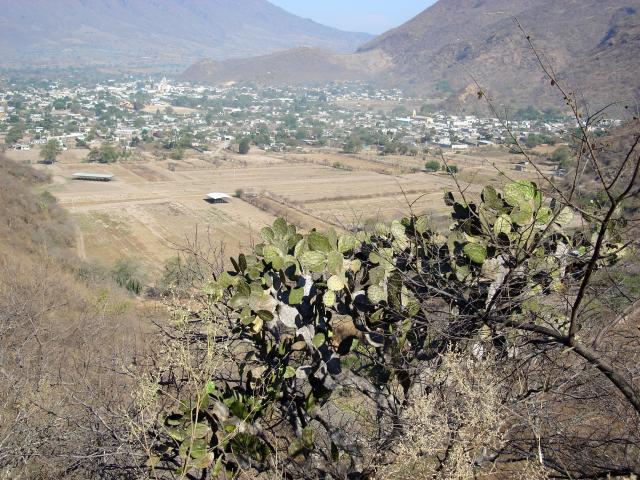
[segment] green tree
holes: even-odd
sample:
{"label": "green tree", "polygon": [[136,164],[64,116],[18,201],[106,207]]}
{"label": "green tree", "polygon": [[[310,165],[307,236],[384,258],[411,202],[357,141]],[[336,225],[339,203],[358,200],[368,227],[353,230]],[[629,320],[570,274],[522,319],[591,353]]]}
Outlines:
{"label": "green tree", "polygon": [[357,153],[363,148],[362,141],[358,136],[351,135],[343,145],[343,152],[346,153],[353,154]]}
{"label": "green tree", "polygon": [[121,156],[117,149],[113,145],[109,143],[104,143],[98,148],[92,148],[86,160],[90,162],[107,163],[112,163],[116,161]]}
{"label": "green tree", "polygon": [[194,138],[192,133],[186,132],[180,136],[180,137],[176,143],[176,147],[185,149],[186,148],[192,148],[193,144],[193,140]]}
{"label": "green tree", "polygon": [[407,107],[401,105],[393,108],[391,112],[391,115],[395,117],[405,117],[409,115],[410,113]]}
{"label": "green tree", "polygon": [[62,153],[62,149],[58,140],[54,139],[50,139],[47,143],[42,146],[40,150],[40,157],[46,162],[51,163],[55,162],[56,158]]}
{"label": "green tree", "polygon": [[5,144],[12,145],[18,143],[22,138],[24,134],[24,128],[20,125],[16,125],[9,129],[5,138]]}
{"label": "green tree", "polygon": [[435,160],[431,160],[426,162],[425,166],[425,170],[428,172],[436,172],[440,170],[440,163]]}
{"label": "green tree", "polygon": [[245,155],[249,153],[250,149],[250,139],[245,137],[240,140],[238,147],[239,153]]}
{"label": "green tree", "polygon": [[571,164],[571,149],[567,145],[563,145],[554,150],[551,156],[551,160],[559,165],[561,168],[566,169],[570,168]]}

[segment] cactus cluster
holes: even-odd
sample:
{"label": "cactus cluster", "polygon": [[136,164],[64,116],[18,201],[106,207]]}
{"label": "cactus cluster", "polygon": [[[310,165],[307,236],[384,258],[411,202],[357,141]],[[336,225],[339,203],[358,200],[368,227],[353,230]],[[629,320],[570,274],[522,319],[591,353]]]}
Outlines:
{"label": "cactus cluster", "polygon": [[[453,208],[451,230],[445,235],[431,231],[427,217],[413,216],[355,233],[339,234],[334,230],[301,234],[281,217],[261,231],[262,241],[251,254],[232,259],[233,269],[218,276],[203,288],[211,302],[224,306],[231,321],[231,334],[245,341],[236,382],[210,383],[198,398],[165,418],[163,434],[168,440],[163,447],[182,458],[182,468],[224,468],[233,471],[249,467],[266,470],[273,448],[261,427],[263,419],[279,411],[284,419],[294,417],[289,454],[294,459],[304,458],[314,450],[313,420],[344,382],[348,359],[364,351],[379,361],[375,371],[364,368],[359,374],[382,392],[394,380],[409,390],[412,368],[433,346],[425,300],[435,298],[446,304],[456,319],[454,336],[479,340],[504,327],[493,315],[497,305],[501,318],[522,319],[534,311],[551,310],[558,330],[566,320],[554,304],[554,295],[563,290],[566,279],[578,277],[592,247],[588,238],[572,231],[573,211],[554,202],[545,202],[539,188],[532,182],[522,181],[506,185],[501,193],[486,186],[478,203],[458,201],[448,192],[444,201]],[[338,437],[329,433],[332,455],[348,450]],[[335,325],[347,321],[357,333],[346,336],[337,335]],[[611,244],[609,252],[616,252],[616,244]],[[501,310],[508,299],[507,312]]]}

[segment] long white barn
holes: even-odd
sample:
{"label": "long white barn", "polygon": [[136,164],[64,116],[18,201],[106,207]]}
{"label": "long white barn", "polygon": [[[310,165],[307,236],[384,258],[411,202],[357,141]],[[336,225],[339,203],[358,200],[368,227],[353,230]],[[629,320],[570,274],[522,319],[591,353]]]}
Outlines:
{"label": "long white barn", "polygon": [[76,172],[78,173],[73,173],[72,178],[75,180],[104,181],[110,181],[114,178],[114,174],[100,174],[96,173]]}

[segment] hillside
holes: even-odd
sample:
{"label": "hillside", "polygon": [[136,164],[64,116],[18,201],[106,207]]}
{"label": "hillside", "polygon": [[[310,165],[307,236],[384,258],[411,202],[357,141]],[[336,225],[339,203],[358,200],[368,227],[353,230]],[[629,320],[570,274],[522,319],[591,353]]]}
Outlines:
{"label": "hillside", "polygon": [[633,40],[640,24],[640,0],[538,0],[534,1],[518,0],[452,0],[439,2],[399,28],[389,31],[360,48],[360,52],[381,51],[391,57],[394,67],[385,72],[384,80],[431,92],[439,90],[448,93],[463,91],[472,83],[471,75],[506,103],[526,104],[550,98],[545,80],[513,18],[519,20],[543,55],[552,62],[560,77],[582,94],[598,102],[610,100],[613,91],[619,99],[632,97],[640,92],[640,83],[635,74],[640,68],[639,43]]}
{"label": "hillside", "polygon": [[336,54],[317,48],[303,47],[267,55],[240,59],[231,59],[223,61],[203,60],[193,65],[183,74],[183,78],[190,81],[210,83],[220,83],[240,81],[267,84],[322,84],[333,81],[354,81],[369,77],[373,72],[381,72],[389,65],[378,51],[356,55]]}
{"label": "hillside", "polygon": [[[246,79],[248,72],[252,79],[279,80],[290,83],[303,83],[308,77],[337,80],[349,80],[356,72],[360,79],[374,81],[382,85],[399,86],[417,93],[450,97],[450,103],[459,106],[475,96],[474,78],[502,103],[514,105],[549,104],[556,100],[555,93],[551,91],[523,35],[513,20],[517,17],[544,57],[552,62],[560,78],[582,95],[597,103],[623,99],[628,100],[640,94],[640,81],[636,73],[640,70],[640,0],[470,0],[441,0],[405,24],[382,35],[362,46],[356,54],[329,57],[317,53],[312,61],[307,54],[302,61],[296,52],[280,53],[276,63],[253,59],[241,62],[201,65],[188,71],[184,78],[196,80],[225,81]],[[245,68],[237,68],[241,64],[252,67],[250,72]]]}
{"label": "hillside", "polygon": [[[124,412],[130,408],[133,370],[137,355],[144,354],[142,336],[151,331],[152,318],[161,318],[161,314],[139,302],[116,285],[96,267],[83,262],[76,256],[74,223],[52,195],[41,190],[50,180],[47,174],[0,156],[0,336],[2,358],[0,399],[0,471],[3,478],[79,479],[94,478],[124,478],[121,469],[127,461],[110,455],[127,447],[122,440],[128,433]],[[104,476],[105,470],[114,472],[111,477]]]}
{"label": "hillside", "polygon": [[204,57],[220,59],[261,54],[298,46],[316,46],[338,52],[352,52],[360,45],[370,39],[371,35],[339,31],[291,14],[265,0],[55,0],[28,0],[24,1],[0,0],[0,63],[5,66],[36,65],[87,65],[106,64],[123,66],[144,65],[187,65]]}

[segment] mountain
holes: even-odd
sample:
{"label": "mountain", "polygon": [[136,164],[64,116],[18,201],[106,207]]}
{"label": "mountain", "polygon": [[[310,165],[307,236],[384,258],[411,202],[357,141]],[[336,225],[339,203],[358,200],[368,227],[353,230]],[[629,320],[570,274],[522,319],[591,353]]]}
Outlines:
{"label": "mountain", "polygon": [[310,46],[319,47],[336,52],[353,52],[358,46],[373,38],[367,34],[340,31],[291,14],[264,0],[0,0],[0,64],[6,66],[39,65],[86,65],[107,64],[124,66],[137,65],[188,65],[202,58],[221,59],[265,54],[293,47]]}
{"label": "mountain", "polygon": [[560,79],[575,88],[577,93],[597,101],[612,100],[612,95],[630,99],[640,93],[640,81],[636,74],[640,69],[640,43],[635,41],[640,23],[640,0],[441,0],[402,26],[384,34],[361,47],[358,52],[380,51],[390,57],[393,67],[385,72],[384,81],[403,85],[427,92],[460,93],[477,92],[472,77],[506,103],[527,104],[554,96],[526,40],[513,18],[518,20],[546,60],[551,62]]}
{"label": "mountain", "polygon": [[241,81],[275,85],[288,84],[325,84],[332,81],[356,81],[375,72],[382,72],[388,65],[384,57],[377,52],[358,54],[336,54],[319,48],[302,47],[272,54],[242,59],[231,59],[223,61],[203,60],[191,66],[182,76],[185,79],[196,82],[213,83],[223,83]]}
{"label": "mountain", "polygon": [[[411,92],[449,98],[449,103],[467,105],[478,91],[474,79],[500,102],[512,105],[547,105],[558,97],[547,81],[514,18],[517,18],[544,58],[552,63],[560,79],[575,89],[577,94],[599,102],[640,97],[640,0],[441,0],[406,23],[362,45],[354,55],[328,55],[317,53],[315,60],[306,54],[303,62],[296,51],[278,53],[278,63],[263,62],[259,59],[216,63],[208,80],[241,80],[249,75],[255,79],[278,79],[286,83],[303,83],[306,78],[330,78],[334,80],[349,80],[354,76],[388,86],[400,86]],[[201,63],[186,72],[185,78],[206,80],[205,64]],[[240,63],[254,66],[250,73],[237,67]]]}

